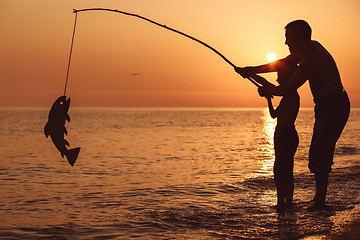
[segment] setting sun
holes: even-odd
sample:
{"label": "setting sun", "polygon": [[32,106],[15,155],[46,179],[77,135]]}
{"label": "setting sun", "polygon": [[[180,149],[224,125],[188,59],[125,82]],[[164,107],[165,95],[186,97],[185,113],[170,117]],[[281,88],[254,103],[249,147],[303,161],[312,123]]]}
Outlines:
{"label": "setting sun", "polygon": [[[47,0],[30,1],[23,0],[0,2],[1,49],[0,70],[1,74],[0,107],[46,107],[64,92],[65,80],[73,29],[77,15],[77,22],[66,94],[71,98],[72,107],[243,107],[266,107],[266,101],[259,97],[253,85],[248,81],[237,81],[240,77],[231,66],[209,49],[186,37],[140,19],[114,12],[94,11],[80,12],[75,16],[72,9],[97,8],[107,8],[137,14],[187,34],[206,43],[217,50],[238,67],[254,66],[269,63],[284,58],[290,54],[289,49],[285,42],[285,26],[291,21],[298,19],[305,19],[313,29],[313,40],[320,41],[333,56],[340,71],[343,84],[351,99],[352,107],[360,107],[360,85],[357,79],[356,65],[360,51],[360,32],[351,30],[360,28],[360,14],[358,1],[348,0],[335,2],[324,11],[318,11],[329,4],[326,0],[314,1],[307,0],[292,4],[284,0],[270,2],[265,0],[255,1],[207,1],[205,7],[202,1],[166,1],[162,0],[144,1],[123,0],[93,1],[80,0],[74,1],[67,0],[51,4]],[[301,107],[313,107],[313,98],[308,87],[302,87]],[[269,81],[276,79],[276,73],[268,73]]]}
{"label": "setting sun", "polygon": [[267,56],[267,60],[270,62],[275,61],[277,59],[275,54],[273,53],[269,53]]}

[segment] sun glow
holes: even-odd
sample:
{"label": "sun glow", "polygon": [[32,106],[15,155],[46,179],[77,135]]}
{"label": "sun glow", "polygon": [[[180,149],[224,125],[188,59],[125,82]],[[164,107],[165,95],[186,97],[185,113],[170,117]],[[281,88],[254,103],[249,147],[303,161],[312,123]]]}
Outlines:
{"label": "sun glow", "polygon": [[264,114],[262,118],[264,122],[263,128],[263,132],[264,144],[261,145],[261,150],[263,154],[264,158],[262,160],[263,166],[261,170],[261,173],[267,175],[272,175],[273,173],[273,166],[275,157],[274,148],[273,135],[275,130],[276,124],[276,119],[271,118],[267,108],[264,109]]}
{"label": "sun glow", "polygon": [[267,56],[267,60],[270,62],[275,61],[277,58],[275,54],[273,53],[269,53]]}

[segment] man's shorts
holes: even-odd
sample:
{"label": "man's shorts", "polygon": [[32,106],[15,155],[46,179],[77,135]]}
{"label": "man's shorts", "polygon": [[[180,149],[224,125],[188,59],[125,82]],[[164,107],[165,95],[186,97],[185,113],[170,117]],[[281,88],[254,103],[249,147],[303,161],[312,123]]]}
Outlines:
{"label": "man's shorts", "polygon": [[345,126],[349,116],[350,110],[350,102],[347,94],[344,90],[334,94],[327,98],[317,102],[315,106],[315,120],[312,139],[309,154],[309,164],[308,166],[311,172],[326,171],[331,172],[331,167],[333,164],[333,157],[336,143],[340,136]]}

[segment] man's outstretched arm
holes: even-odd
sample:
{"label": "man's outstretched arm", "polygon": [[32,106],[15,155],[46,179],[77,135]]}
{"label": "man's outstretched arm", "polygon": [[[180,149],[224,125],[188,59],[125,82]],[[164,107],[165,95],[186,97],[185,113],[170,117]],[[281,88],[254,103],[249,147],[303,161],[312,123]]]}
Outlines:
{"label": "man's outstretched arm", "polygon": [[278,71],[281,66],[288,63],[289,62],[296,63],[296,64],[300,62],[300,57],[294,54],[290,54],[285,58],[274,61],[267,64],[257,66],[241,67],[235,67],[235,71],[245,78],[255,74],[261,73],[265,73]]}

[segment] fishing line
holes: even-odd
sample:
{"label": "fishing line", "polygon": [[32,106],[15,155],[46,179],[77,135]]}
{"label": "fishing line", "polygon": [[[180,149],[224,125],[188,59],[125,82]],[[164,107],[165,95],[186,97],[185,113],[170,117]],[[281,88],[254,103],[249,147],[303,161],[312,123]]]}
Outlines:
{"label": "fishing line", "polygon": [[77,12],[73,12],[75,13],[75,18],[73,31],[71,44],[69,58],[68,62],[66,78],[64,92],[64,96],[66,96],[67,85],[68,81],[69,72],[71,61],[71,59],[73,47],[74,40],[76,27],[77,19]]}
{"label": "fishing line", "polygon": [[[169,30],[182,35],[195,41],[201,44],[215,52],[217,54],[224,60],[234,68],[237,66],[230,61],[218,51],[209,45],[191,36],[162,24],[156,22],[152,20],[145,17],[139,15],[126,12],[117,10],[117,9],[96,8],[89,8],[87,9],[80,9],[78,10],[74,9],[73,12],[77,14],[78,12],[93,11],[107,11],[114,12],[127,15],[130,16],[136,17],[142,19],[151,23]],[[260,87],[261,86],[250,77],[246,78],[252,82],[252,83],[258,87]],[[76,18],[75,16],[75,21],[74,28],[72,44],[74,39],[75,30],[76,22]],[[70,66],[71,52],[70,50],[69,66],[68,67]],[[66,84],[65,86],[65,92],[66,90]],[[71,51],[72,49],[72,45],[71,46]]]}

